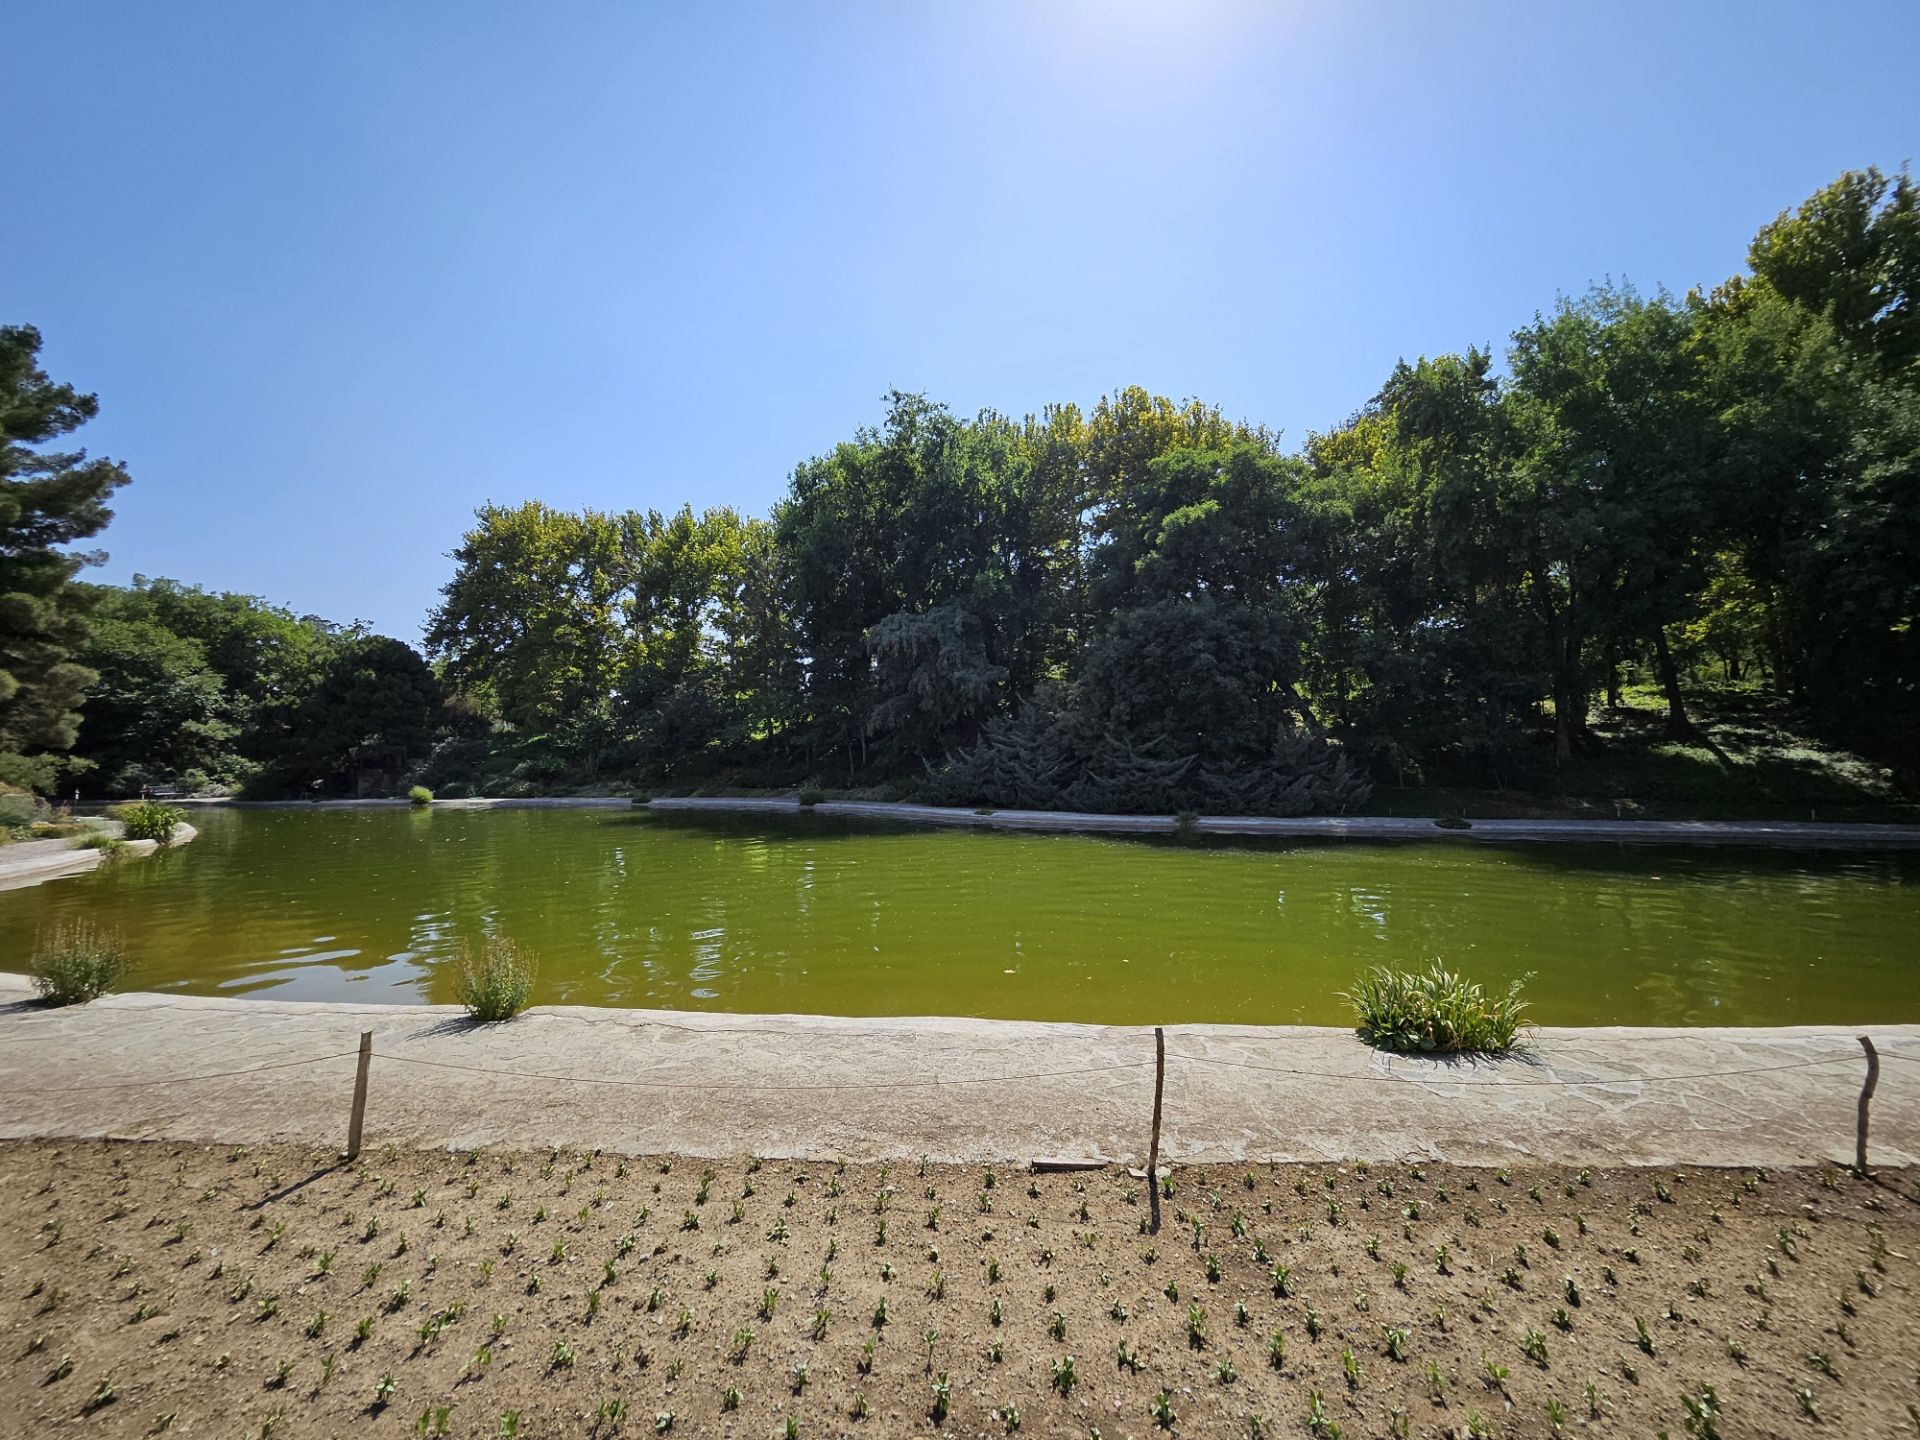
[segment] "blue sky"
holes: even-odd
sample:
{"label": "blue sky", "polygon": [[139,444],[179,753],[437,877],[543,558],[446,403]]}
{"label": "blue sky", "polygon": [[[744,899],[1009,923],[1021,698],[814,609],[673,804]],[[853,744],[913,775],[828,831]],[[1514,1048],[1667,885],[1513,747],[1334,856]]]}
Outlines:
{"label": "blue sky", "polygon": [[50,372],[100,394],[104,413],[82,439],[131,466],[101,577],[157,574],[250,593],[415,640],[475,505],[537,497],[565,507],[771,506],[795,463],[878,418],[886,389],[922,389],[960,410],[1027,411],[1137,383],[1302,435],[1338,423],[1372,394],[1397,358],[1498,342],[1555,297],[1608,275],[1678,291],[1734,273],[1755,228],[1851,166],[1899,167],[1920,145],[1920,6],[1775,4],[1081,3],[154,5],[3,1],[10,145],[0,243],[0,320],[39,325]]}

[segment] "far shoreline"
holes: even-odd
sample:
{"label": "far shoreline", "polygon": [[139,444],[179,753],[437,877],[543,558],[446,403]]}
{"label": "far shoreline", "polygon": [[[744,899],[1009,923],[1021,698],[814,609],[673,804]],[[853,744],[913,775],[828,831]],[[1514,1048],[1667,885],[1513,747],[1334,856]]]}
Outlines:
{"label": "far shoreline", "polygon": [[[73,839],[23,840],[0,849],[0,891],[29,888],[53,879],[85,873],[108,861],[108,851],[78,845]],[[148,856],[163,848],[178,848],[192,842],[199,833],[192,825],[178,823],[166,847],[153,840],[121,840],[120,854],[130,859]],[[116,821],[108,821],[109,831],[117,837],[124,828]]]}
{"label": "far shoreline", "polygon": [[[1173,815],[1123,815],[1057,811],[950,807],[873,800],[825,800],[805,806],[796,798],[773,796],[627,798],[616,796],[436,798],[433,809],[640,809],[669,814],[813,815],[914,825],[1026,831],[1262,837],[1306,840],[1475,841],[1486,843],[1553,842],[1889,850],[1920,850],[1920,824],[1759,820],[1529,819],[1465,818],[1445,823],[1427,818],[1379,816],[1199,816],[1187,821]],[[409,808],[408,798],[293,800],[250,800],[222,797],[187,800],[188,804],[214,807],[292,810]]]}

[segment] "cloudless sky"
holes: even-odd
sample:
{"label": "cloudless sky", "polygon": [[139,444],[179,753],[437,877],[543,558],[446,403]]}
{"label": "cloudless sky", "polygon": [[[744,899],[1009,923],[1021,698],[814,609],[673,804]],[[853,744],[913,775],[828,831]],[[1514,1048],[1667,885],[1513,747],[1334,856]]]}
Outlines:
{"label": "cloudless sky", "polygon": [[1370,398],[1397,359],[1502,341],[1537,310],[1608,275],[1681,292],[1736,272],[1755,229],[1850,167],[1897,168],[1920,148],[1920,4],[1771,3],[1232,3],[1228,0],[701,4],[0,2],[7,142],[0,238],[0,322],[39,325],[49,373],[99,394],[103,412],[81,441],[131,466],[98,576],[162,575],[248,593],[415,640],[475,505],[537,497],[560,507],[772,506],[794,464],[879,419],[889,387],[1018,414],[1135,383],[1283,429],[1291,442],[1338,423]]}

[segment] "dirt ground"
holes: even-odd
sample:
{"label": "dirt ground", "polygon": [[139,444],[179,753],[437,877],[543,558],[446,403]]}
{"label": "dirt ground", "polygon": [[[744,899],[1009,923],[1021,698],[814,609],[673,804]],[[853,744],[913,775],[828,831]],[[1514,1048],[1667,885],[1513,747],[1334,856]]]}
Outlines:
{"label": "dirt ground", "polygon": [[1479,1169],[1411,1165],[1182,1168],[1172,1174],[1161,1233],[1148,1236],[1146,1182],[1121,1170],[1039,1175],[980,1166],[872,1166],[525,1153],[369,1152],[353,1167],[311,1149],[46,1141],[0,1143],[0,1433],[215,1436],[1008,1435],[1552,1435],[1908,1434],[1920,1402],[1920,1175],[1890,1172],[1868,1182],[1839,1171]]}

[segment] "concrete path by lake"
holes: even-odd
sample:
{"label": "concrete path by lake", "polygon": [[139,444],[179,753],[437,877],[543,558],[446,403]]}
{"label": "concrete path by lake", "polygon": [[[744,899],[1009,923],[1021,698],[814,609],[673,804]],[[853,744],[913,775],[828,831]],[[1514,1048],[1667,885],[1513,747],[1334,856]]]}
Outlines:
{"label": "concrete path by lake", "polygon": [[[359,1034],[374,1032],[367,1144],[604,1148],[618,1152],[868,1159],[925,1155],[949,1161],[1097,1158],[1141,1163],[1146,1155],[1154,1070],[1151,1030],[961,1019],[854,1019],[540,1007],[503,1026],[472,1026],[455,1007],[319,1004],[131,993],[60,1011],[35,1007],[24,977],[0,974],[0,1136],[165,1138],[203,1141],[332,1143],[344,1137]],[[1169,1029],[1163,1153],[1171,1162],[1426,1158],[1464,1163],[1783,1165],[1850,1159],[1864,1059],[1853,1031],[1828,1028],[1732,1030],[1542,1029],[1527,1056],[1494,1063],[1388,1057],[1335,1028],[1183,1026]],[[1868,1026],[1886,1056],[1873,1112],[1873,1162],[1888,1166],[1920,1163],[1920,1026]]]}

